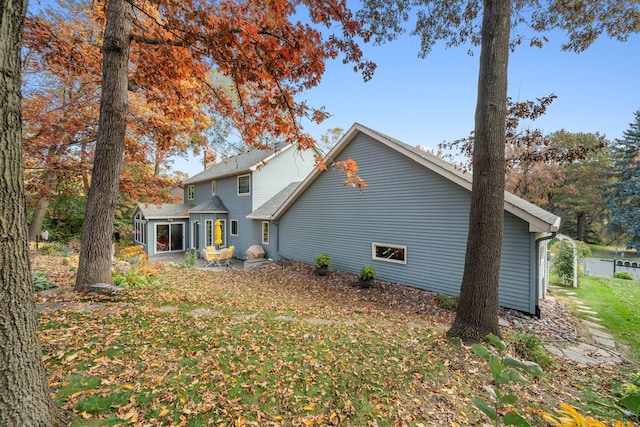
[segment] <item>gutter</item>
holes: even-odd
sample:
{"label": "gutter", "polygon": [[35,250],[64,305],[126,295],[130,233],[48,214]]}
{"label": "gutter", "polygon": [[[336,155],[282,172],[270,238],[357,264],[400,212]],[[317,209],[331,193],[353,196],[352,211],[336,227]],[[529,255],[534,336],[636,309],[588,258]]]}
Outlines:
{"label": "gutter", "polygon": [[[556,237],[558,231],[554,231],[549,235],[535,240],[535,245],[536,267],[535,271],[536,271],[535,279],[536,287],[536,294],[539,290],[538,286],[540,277],[540,265],[539,260],[540,246],[540,242],[550,240]],[[539,306],[538,302],[540,299],[540,295],[536,295],[537,299],[536,300],[535,317],[539,319],[541,318],[540,306]]]}

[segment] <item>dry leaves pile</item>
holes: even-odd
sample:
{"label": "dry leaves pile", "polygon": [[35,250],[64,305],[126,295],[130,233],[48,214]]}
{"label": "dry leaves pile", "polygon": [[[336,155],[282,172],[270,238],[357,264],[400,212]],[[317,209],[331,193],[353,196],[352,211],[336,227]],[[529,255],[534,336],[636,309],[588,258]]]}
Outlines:
{"label": "dry leaves pile", "polygon": [[[56,399],[75,416],[74,425],[210,425],[233,426],[392,425],[435,426],[480,425],[484,419],[472,408],[471,398],[481,394],[490,374],[466,346],[447,340],[443,335],[454,313],[438,307],[434,294],[383,282],[371,289],[354,288],[355,276],[333,271],[328,278],[315,277],[312,266],[294,263],[284,268],[273,263],[250,271],[213,272],[158,265],[160,285],[128,290],[116,297],[79,296],[72,292],[74,263],[59,257],[36,254],[33,258],[34,270],[46,270],[61,287],[36,296],[45,363]],[[583,389],[605,390],[614,373],[599,368],[599,377],[593,378],[577,367],[558,364],[556,369],[537,383],[519,387],[518,394],[529,419],[542,421],[538,413],[557,407],[557,402],[574,402]]]}

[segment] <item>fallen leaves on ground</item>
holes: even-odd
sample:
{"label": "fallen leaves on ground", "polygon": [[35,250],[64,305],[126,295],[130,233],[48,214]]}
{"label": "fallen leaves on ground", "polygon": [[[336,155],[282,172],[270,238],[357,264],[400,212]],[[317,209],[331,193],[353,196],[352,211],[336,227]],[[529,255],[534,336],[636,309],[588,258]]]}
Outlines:
{"label": "fallen leaves on ground", "polygon": [[[53,272],[61,287],[36,295],[44,360],[56,401],[75,414],[74,425],[135,425],[296,426],[347,425],[358,426],[425,425],[432,426],[479,425],[485,420],[472,406],[472,398],[483,394],[483,387],[489,380],[489,373],[468,347],[443,336],[455,313],[439,308],[432,293],[383,282],[368,290],[354,286],[355,275],[332,271],[329,277],[315,277],[312,266],[296,263],[283,267],[274,263],[249,271],[214,272],[161,265],[158,286],[127,290],[115,297],[78,295],[73,292],[73,261],[61,265],[60,257],[36,255],[33,262],[34,268]],[[576,366],[560,364],[535,384],[515,386],[526,417],[543,422],[539,414],[557,406],[557,402],[572,402],[584,387],[603,391],[615,373],[602,367],[595,378]]]}

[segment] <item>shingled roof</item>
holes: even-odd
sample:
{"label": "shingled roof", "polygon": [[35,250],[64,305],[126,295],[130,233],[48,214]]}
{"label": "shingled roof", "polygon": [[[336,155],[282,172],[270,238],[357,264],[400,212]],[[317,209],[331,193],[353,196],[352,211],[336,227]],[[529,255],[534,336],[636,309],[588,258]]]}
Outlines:
{"label": "shingled roof", "polygon": [[159,204],[143,203],[139,203],[134,211],[133,216],[138,212],[140,212],[146,220],[154,219],[181,218],[188,218],[190,209],[195,206],[192,204],[173,204],[165,203]]}
{"label": "shingled roof", "polygon": [[198,183],[249,172],[254,171],[258,169],[271,159],[286,150],[293,146],[290,144],[278,148],[274,148],[267,150],[256,149],[244,152],[232,157],[230,157],[214,164],[203,171],[186,180],[184,183],[186,185]]}
{"label": "shingled roof", "polygon": [[300,185],[300,181],[291,183],[278,193],[252,212],[251,214],[247,215],[247,218],[254,219],[270,219],[278,209],[296,189]]}
{"label": "shingled roof", "polygon": [[205,202],[197,205],[189,211],[191,213],[228,213],[228,209],[222,201],[218,196],[213,196],[212,198]]}

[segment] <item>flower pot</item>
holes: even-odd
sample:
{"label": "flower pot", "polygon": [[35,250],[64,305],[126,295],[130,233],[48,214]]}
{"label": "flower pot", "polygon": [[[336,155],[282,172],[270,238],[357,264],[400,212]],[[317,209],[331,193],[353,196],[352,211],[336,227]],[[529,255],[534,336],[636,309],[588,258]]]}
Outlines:
{"label": "flower pot", "polygon": [[323,267],[316,267],[316,274],[319,276],[327,276],[329,272],[329,267],[327,266]]}
{"label": "flower pot", "polygon": [[358,283],[361,288],[368,288],[372,287],[374,283],[374,279],[365,280],[363,279],[358,279]]}

